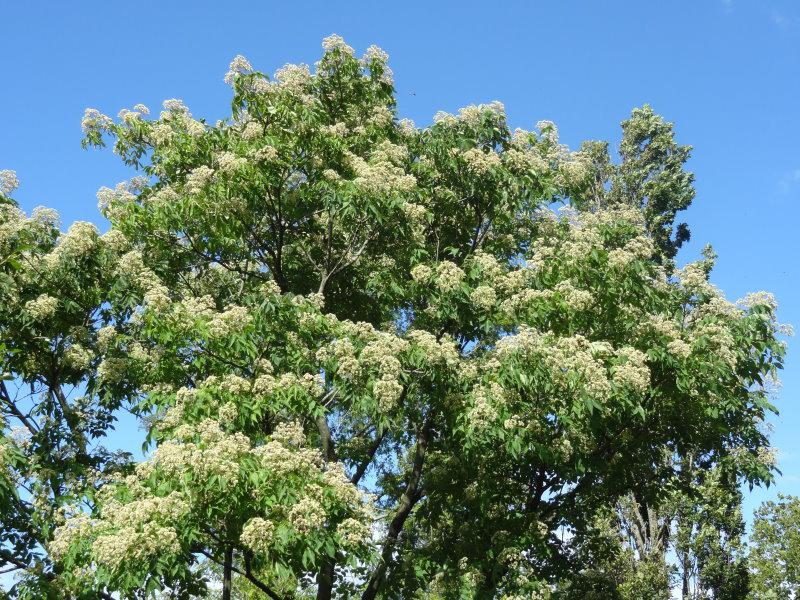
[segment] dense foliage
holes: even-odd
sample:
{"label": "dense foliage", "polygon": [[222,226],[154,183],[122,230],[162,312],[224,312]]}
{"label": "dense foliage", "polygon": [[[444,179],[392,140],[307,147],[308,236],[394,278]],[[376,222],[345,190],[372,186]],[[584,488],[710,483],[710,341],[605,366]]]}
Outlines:
{"label": "dense foliage", "polygon": [[[683,169],[690,148],[675,144],[671,125],[644,106],[623,123],[619,163],[599,141],[569,152],[551,122],[512,132],[499,102],[438,114],[427,128],[397,118],[391,74],[384,52],[372,46],[361,59],[338,36],[331,36],[315,68],[289,64],[269,78],[238,56],[225,79],[233,88],[232,116],[213,125],[194,118],[179,100],[168,100],[157,119],[139,104],[115,120],[89,109],[83,121],[86,146],[107,145],[141,173],[131,181],[97,193],[102,211],[113,225],[105,235],[83,222],[60,234],[55,214],[43,208],[28,217],[17,208],[6,184],[0,206],[0,345],[3,371],[0,494],[0,561],[24,574],[11,593],[20,598],[203,597],[336,598],[667,598],[674,574],[665,555],[675,549],[685,594],[712,592],[714,598],[739,598],[751,587],[741,537],[740,485],[771,482],[773,467],[764,425],[770,411],[770,385],[785,353],[771,295],[759,293],[733,305],[708,281],[714,253],[678,269],[673,258],[690,233],[675,218],[693,199],[692,175]],[[105,451],[100,443],[122,409],[142,419],[150,450],[142,461]]]}

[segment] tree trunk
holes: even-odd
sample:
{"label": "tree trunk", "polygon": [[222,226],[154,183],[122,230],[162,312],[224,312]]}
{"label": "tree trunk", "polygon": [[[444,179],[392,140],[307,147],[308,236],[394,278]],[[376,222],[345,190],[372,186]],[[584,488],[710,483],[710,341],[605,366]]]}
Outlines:
{"label": "tree trunk", "polygon": [[316,600],[331,600],[332,596],[332,591],[334,580],[335,570],[335,564],[333,559],[329,557],[325,557],[316,578],[318,587],[317,591]]}
{"label": "tree trunk", "polygon": [[[331,600],[335,577],[335,559],[327,555],[323,560],[316,577],[317,589],[316,600]],[[320,437],[323,456],[327,462],[332,462],[336,461],[336,452],[330,429],[325,415],[319,415],[316,419],[316,423]]]}
{"label": "tree trunk", "polygon": [[222,600],[231,600],[232,588],[233,549],[232,546],[227,546],[225,550],[223,568],[223,579]]}
{"label": "tree trunk", "polygon": [[689,560],[688,551],[683,549],[682,554],[682,567],[683,565],[682,574],[682,600],[688,600],[690,597],[690,583]]}

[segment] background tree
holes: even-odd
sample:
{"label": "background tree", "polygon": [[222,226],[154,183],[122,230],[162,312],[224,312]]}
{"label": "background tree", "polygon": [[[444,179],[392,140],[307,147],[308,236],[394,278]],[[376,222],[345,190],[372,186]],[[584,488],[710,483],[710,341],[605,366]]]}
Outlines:
{"label": "background tree", "polygon": [[780,495],[776,501],[765,502],[756,511],[750,541],[751,545],[750,560],[752,587],[751,597],[758,600],[794,598],[800,588],[800,516],[800,501],[797,497]]}
{"label": "background tree", "polygon": [[124,237],[116,231],[100,236],[93,224],[77,222],[64,234],[59,233],[57,213],[40,207],[27,217],[10,197],[17,182],[12,172],[0,172],[0,304],[0,427],[0,569],[20,574],[23,579],[11,592],[24,597],[48,598],[60,589],[54,579],[57,572],[44,549],[52,538],[53,530],[65,518],[68,505],[92,506],[91,490],[102,478],[101,471],[118,467],[125,457],[105,450],[98,442],[115,421],[114,413],[127,393],[124,389],[115,398],[103,395],[98,385],[99,354],[108,342],[109,322],[125,322],[125,311],[108,305],[116,262],[124,246]]}

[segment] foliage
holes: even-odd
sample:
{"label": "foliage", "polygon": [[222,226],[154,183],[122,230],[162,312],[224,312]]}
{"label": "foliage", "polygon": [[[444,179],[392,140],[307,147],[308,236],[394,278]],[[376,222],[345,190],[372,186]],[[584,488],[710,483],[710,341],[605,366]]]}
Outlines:
{"label": "foliage", "polygon": [[[23,452],[32,466],[49,454],[65,457],[57,467],[23,474],[47,492],[38,504],[13,499],[0,518],[16,524],[19,502],[40,528],[12,539],[41,557],[14,593],[109,597],[137,598],[160,593],[180,598],[207,594],[208,565],[218,564],[224,597],[255,592],[271,598],[509,598],[599,592],[599,579],[613,598],[659,597],[668,574],[664,563],[638,555],[609,525],[621,497],[656,506],[667,501],[681,472],[681,458],[691,455],[708,468],[736,457],[733,479],[754,484],[771,480],[763,422],[772,409],[766,380],[782,366],[783,350],[772,297],[760,293],[735,306],[709,283],[710,256],[676,271],[670,260],[688,233],[673,218],[692,200],[691,176],[681,169],[689,150],[674,144],[671,127],[645,107],[623,124],[622,164],[611,166],[604,144],[590,143],[573,153],[560,144],[554,123],[511,133],[501,104],[464,107],[457,115],[439,113],[428,128],[398,120],[386,53],[372,46],[361,59],[337,36],[330,37],[315,68],[288,64],[270,79],[237,56],[225,80],[233,86],[232,116],[213,125],[195,119],[179,100],[168,100],[157,119],[139,104],[115,120],[89,109],[83,121],[86,146],[113,143],[115,152],[142,175],[97,195],[113,229],[104,236],[81,224],[62,236],[8,205],[0,237],[4,270],[1,337],[10,378],[57,399],[56,386],[74,385],[83,398],[34,406],[49,444],[8,442],[9,468],[20,469],[13,453]],[[104,434],[123,405],[141,416],[152,450],[144,461],[119,463],[85,443]],[[26,264],[54,265],[35,278]],[[609,577],[603,566],[631,576]]]}
{"label": "foliage", "polygon": [[751,537],[752,550],[750,560],[750,566],[752,570],[752,596],[753,600],[786,599],[795,597],[800,588],[800,498],[789,496],[779,496],[777,500],[763,503],[756,512]]}

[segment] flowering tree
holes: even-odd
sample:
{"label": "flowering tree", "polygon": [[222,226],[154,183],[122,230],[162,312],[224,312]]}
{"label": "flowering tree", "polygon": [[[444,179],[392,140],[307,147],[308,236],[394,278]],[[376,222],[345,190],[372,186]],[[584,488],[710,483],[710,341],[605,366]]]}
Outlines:
{"label": "flowering tree", "polygon": [[[179,100],[168,100],[157,119],[139,104],[115,120],[89,109],[83,121],[86,145],[114,144],[114,151],[143,174],[97,195],[113,227],[102,239],[84,225],[60,238],[51,224],[43,246],[3,246],[10,312],[20,306],[49,327],[47,357],[73,366],[68,379],[106,421],[94,429],[79,423],[80,436],[100,435],[117,407],[128,406],[143,418],[153,450],[141,463],[79,458],[80,443],[64,464],[83,465],[68,492],[48,490],[37,505],[5,492],[43,523],[25,547],[42,558],[19,561],[33,574],[27,588],[70,597],[141,597],[160,592],[179,598],[206,594],[206,566],[218,564],[224,600],[239,582],[266,598],[489,598],[551,593],[555,584],[577,568],[579,543],[590,535],[598,514],[634,489],[640,499],[656,499],[681,468],[677,457],[693,454],[712,464],[739,447],[738,476],[757,483],[771,477],[759,454],[768,443],[760,427],[770,409],[764,380],[780,366],[783,353],[771,298],[762,294],[732,305],[708,281],[710,259],[676,270],[671,259],[689,231],[673,219],[692,200],[691,177],[681,169],[689,150],[674,144],[670,126],[645,107],[627,120],[622,164],[612,165],[605,144],[588,143],[575,153],[561,145],[553,123],[511,132],[500,103],[463,108],[457,115],[440,113],[426,129],[397,119],[388,57],[374,46],[360,59],[341,38],[331,36],[313,72],[306,65],[288,65],[269,78],[238,56],[225,79],[233,88],[233,115],[213,125],[195,119]],[[77,247],[82,259],[105,267],[55,270],[84,294],[80,341],[73,337],[72,304],[27,272],[21,263]],[[28,339],[3,318],[6,369],[15,382],[49,381],[40,363],[23,368],[14,349]],[[10,436],[2,447],[9,473],[41,450]],[[15,239],[6,229],[45,227],[9,208],[0,243]],[[73,442],[67,409],[34,413],[64,429],[59,443]]]}

